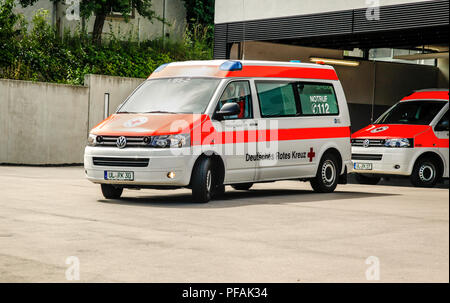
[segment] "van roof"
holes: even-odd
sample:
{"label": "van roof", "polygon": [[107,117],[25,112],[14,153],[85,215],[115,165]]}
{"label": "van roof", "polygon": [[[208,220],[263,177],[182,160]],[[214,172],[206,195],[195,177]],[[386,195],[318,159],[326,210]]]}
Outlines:
{"label": "van roof", "polygon": [[208,61],[194,61],[176,62],[163,65],[158,68],[151,74],[149,78],[185,77],[203,77],[226,78],[234,78],[241,77],[248,78],[253,77],[276,78],[322,79],[323,80],[339,80],[333,66],[307,63],[289,62],[261,61],[243,60],[210,60]]}
{"label": "van roof", "polygon": [[401,101],[423,100],[449,100],[449,90],[447,89],[425,89],[427,90],[422,90],[416,91],[402,99]]}

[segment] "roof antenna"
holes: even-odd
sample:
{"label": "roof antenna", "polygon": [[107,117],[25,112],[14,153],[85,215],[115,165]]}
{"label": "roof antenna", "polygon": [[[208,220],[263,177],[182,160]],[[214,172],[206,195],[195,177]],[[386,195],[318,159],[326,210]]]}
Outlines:
{"label": "roof antenna", "polygon": [[242,0],[243,12],[243,47],[242,60],[245,60],[245,31],[246,27],[245,20],[245,0]]}

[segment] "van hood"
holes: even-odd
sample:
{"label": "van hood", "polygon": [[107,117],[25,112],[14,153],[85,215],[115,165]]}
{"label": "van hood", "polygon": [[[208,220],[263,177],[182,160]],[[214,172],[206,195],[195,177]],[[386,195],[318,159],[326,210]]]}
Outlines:
{"label": "van hood", "polygon": [[200,114],[114,114],[102,122],[92,129],[91,133],[103,136],[143,136],[166,135],[189,133],[195,126],[200,125],[208,118],[208,115]]}
{"label": "van hood", "polygon": [[418,135],[430,129],[432,127],[428,125],[412,125],[390,124],[378,124],[374,125],[370,125],[356,132],[352,135],[352,139],[357,138],[375,138],[380,139],[403,138],[413,138]]}

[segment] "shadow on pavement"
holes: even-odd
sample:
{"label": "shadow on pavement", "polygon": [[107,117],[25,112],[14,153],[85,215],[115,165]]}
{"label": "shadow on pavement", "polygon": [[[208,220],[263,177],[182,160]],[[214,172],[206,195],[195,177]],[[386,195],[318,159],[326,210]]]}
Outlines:
{"label": "shadow on pavement", "polygon": [[112,204],[156,207],[191,208],[220,208],[241,207],[251,205],[275,205],[314,202],[326,202],[347,199],[372,198],[378,197],[397,196],[397,194],[369,193],[365,192],[341,192],[337,191],[329,194],[317,194],[307,190],[303,190],[281,189],[277,190],[269,189],[256,189],[258,190],[240,191],[228,190],[225,195],[210,202],[205,204],[193,202],[191,195],[186,193],[180,194],[173,194],[132,197],[124,197],[118,200],[109,200],[101,199],[97,201]]}
{"label": "shadow on pavement", "polygon": [[[389,178],[382,178],[382,179],[378,185],[379,186],[387,186],[406,187],[410,187],[414,188],[414,187],[411,183],[408,177],[393,177]],[[443,182],[439,182],[434,188],[430,188],[430,190],[437,189],[449,189],[449,180],[444,180]],[[356,179],[353,175],[349,175],[349,176],[348,180],[349,184],[359,184],[356,180]]]}

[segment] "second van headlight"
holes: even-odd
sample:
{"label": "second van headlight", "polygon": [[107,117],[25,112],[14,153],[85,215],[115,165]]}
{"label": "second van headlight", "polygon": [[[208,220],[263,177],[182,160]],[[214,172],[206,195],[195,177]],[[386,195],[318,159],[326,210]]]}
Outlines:
{"label": "second van headlight", "polygon": [[90,133],[88,137],[88,138],[87,142],[88,146],[96,146],[97,140],[97,135],[92,134]]}
{"label": "second van headlight", "polygon": [[157,148],[176,148],[189,147],[190,145],[190,135],[188,134],[178,134],[174,135],[153,136],[151,143],[151,146]]}
{"label": "second van headlight", "polygon": [[400,139],[386,139],[384,145],[386,147],[391,147],[404,148],[413,147],[413,139],[402,138]]}

